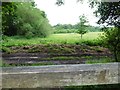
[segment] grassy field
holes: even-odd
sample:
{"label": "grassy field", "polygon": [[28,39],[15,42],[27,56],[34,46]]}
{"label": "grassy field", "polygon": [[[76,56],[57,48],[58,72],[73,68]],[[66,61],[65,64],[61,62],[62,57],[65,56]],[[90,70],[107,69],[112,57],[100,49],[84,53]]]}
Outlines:
{"label": "grassy field", "polygon": [[[64,63],[69,60],[71,63],[70,59],[71,60],[75,60],[71,62],[73,63],[76,63],[76,60],[81,61],[81,60],[85,61],[85,64],[101,63],[114,62],[113,58],[107,56],[110,54],[108,49],[105,48],[100,46],[101,41],[99,41],[99,36],[103,33],[101,32],[91,32],[84,34],[82,39],[81,40],[80,34],[74,33],[55,34],[53,34],[48,37],[44,38],[35,37],[30,39],[25,39],[27,38],[17,36],[11,37],[6,37],[6,39],[2,44],[2,51],[8,53],[8,54],[21,52],[22,53],[39,53],[39,51],[41,55],[45,53],[50,56],[48,56],[38,59],[41,60],[46,60],[49,62],[45,63],[43,62],[37,63],[37,61],[35,65],[33,62],[32,66],[41,65],[51,65],[55,64],[54,61],[58,60]],[[68,54],[73,55],[73,56],[65,56],[63,55]],[[2,65],[4,66],[8,66],[10,65],[6,63]],[[28,64],[20,64],[20,66],[28,65],[29,66]],[[100,56],[100,52],[103,56],[104,54],[103,58]],[[80,55],[74,56],[74,55],[75,54],[82,54]],[[18,47],[10,47],[12,46],[20,46]],[[53,61],[52,63],[48,61]],[[13,66],[14,65],[15,67],[15,64],[11,65]],[[89,54],[88,55],[88,56],[85,55]],[[93,57],[92,55],[93,53]],[[59,55],[56,55],[57,54]],[[57,56],[54,56],[55,55]],[[84,56],[81,56],[82,55]]]}
{"label": "grassy field", "polygon": [[21,38],[17,36],[15,37],[16,36],[12,37],[7,37],[7,40],[1,44],[3,45],[1,46],[22,46],[26,45],[39,44],[79,44],[83,42],[88,41],[95,42],[96,39],[97,41],[97,37],[98,39],[100,34],[101,36],[102,32],[90,32],[86,34],[85,34],[81,40],[80,35],[80,34],[73,33],[59,34],[53,34],[48,37],[44,38],[40,38],[38,37],[29,39]]}

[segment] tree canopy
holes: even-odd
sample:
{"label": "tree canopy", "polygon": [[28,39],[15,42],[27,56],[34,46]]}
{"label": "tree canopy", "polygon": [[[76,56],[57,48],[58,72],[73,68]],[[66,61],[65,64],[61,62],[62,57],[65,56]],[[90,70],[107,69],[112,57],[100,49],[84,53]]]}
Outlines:
{"label": "tree canopy", "polygon": [[99,2],[98,4],[98,8],[96,12],[95,12],[97,16],[100,15],[100,18],[98,22],[100,24],[107,23],[109,25],[117,27],[120,27],[120,1],[118,2]]}
{"label": "tree canopy", "polygon": [[99,24],[103,24],[105,23],[110,26],[114,26],[111,28],[106,27],[104,30],[103,28],[104,32],[103,43],[105,43],[105,44],[114,54],[115,59],[116,61],[120,60],[120,51],[119,53],[120,49],[119,50],[120,46],[120,1],[118,2],[102,2],[98,3],[98,8],[96,12],[95,12],[97,16],[100,15],[100,18],[98,22]]}
{"label": "tree canopy", "polygon": [[19,35],[27,37],[39,36],[40,37],[45,37],[49,35],[52,29],[50,24],[44,11],[42,11],[35,7],[35,6],[34,2],[20,2],[22,3],[18,2],[3,2],[2,5],[2,26],[3,34],[9,36]]}

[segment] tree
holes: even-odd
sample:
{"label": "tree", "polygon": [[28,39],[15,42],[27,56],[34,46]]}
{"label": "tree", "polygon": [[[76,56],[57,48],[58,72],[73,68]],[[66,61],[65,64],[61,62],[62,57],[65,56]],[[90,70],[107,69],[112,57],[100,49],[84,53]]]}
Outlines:
{"label": "tree", "polygon": [[[106,23],[108,27],[109,26],[113,26],[115,28],[109,29],[104,29],[104,36],[103,41],[112,52],[113,52],[116,62],[118,62],[119,59],[120,61],[120,1],[118,2],[101,2],[97,3],[98,7],[98,8],[95,13],[96,13],[96,16],[98,16],[99,14],[100,18],[98,22],[99,24],[103,24]],[[93,2],[92,4],[94,4]]]}
{"label": "tree", "polygon": [[[48,36],[51,30],[52,30],[51,25],[50,25],[46,15],[45,12],[40,10],[36,8],[34,2],[30,3],[32,2],[20,2],[22,3],[14,2],[3,2],[2,9],[2,25],[3,35],[11,36],[18,35],[27,37],[31,37],[35,36],[44,37]],[[48,27],[45,27],[46,26]]]}
{"label": "tree", "polygon": [[120,32],[119,28],[115,27],[116,28],[111,27],[113,28],[108,28],[104,29],[104,35],[102,37],[103,43],[112,51],[113,51],[116,62],[119,60],[120,60],[120,52],[119,54],[120,48]]}
{"label": "tree", "polygon": [[45,36],[49,35],[50,30],[51,30],[53,29],[49,27],[51,27],[46,17],[46,15],[44,11],[40,11],[39,9],[35,8],[32,6],[31,7],[31,3],[21,3],[23,4],[19,4],[17,9],[16,12],[17,18],[15,20],[16,24],[17,22],[18,31],[19,33],[17,34],[25,36],[29,34],[26,33],[31,33],[32,36],[47,37]]}
{"label": "tree", "polygon": [[[111,30],[109,29],[108,29],[104,31],[105,35],[105,37],[104,35],[105,39],[103,39],[106,44],[110,50],[114,53],[115,59],[116,61],[120,60],[120,57],[117,57],[120,55],[119,48],[116,47],[120,47],[120,40],[119,42],[120,34],[120,1],[118,0],[118,2],[113,1],[115,0],[111,1],[111,0],[109,2],[107,1],[108,2],[103,1],[103,2],[101,1],[100,3],[100,0],[88,0],[90,4],[90,5],[93,9],[94,5],[96,7],[97,5],[97,10],[93,13],[96,14],[97,18],[99,16],[100,19],[98,20],[98,24],[104,24],[104,23],[108,25],[106,26],[112,26],[115,28]],[[78,2],[80,1],[84,1],[82,0],[77,0]],[[112,40],[114,44],[111,44],[111,42]]]}
{"label": "tree", "polygon": [[120,1],[118,2],[101,2],[97,3],[98,5],[98,9],[93,13],[97,13],[96,14],[97,17],[99,14],[100,18],[98,22],[100,24],[107,23],[107,25],[116,26],[114,27],[119,27],[120,29]]}
{"label": "tree", "polygon": [[87,30],[85,29],[86,27],[85,23],[89,22],[87,21],[85,16],[83,15],[79,17],[80,21],[78,24],[78,33],[81,34],[81,40],[83,35],[83,34],[87,33]]}
{"label": "tree", "polygon": [[13,2],[2,2],[2,33],[9,36],[15,35],[17,33],[16,30],[14,21],[15,15],[15,11],[17,6],[18,5]]}

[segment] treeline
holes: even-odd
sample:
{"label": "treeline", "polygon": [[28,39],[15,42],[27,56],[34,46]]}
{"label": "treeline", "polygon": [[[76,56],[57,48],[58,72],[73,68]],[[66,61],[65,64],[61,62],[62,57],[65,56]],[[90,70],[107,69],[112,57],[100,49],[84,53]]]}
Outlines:
{"label": "treeline", "polygon": [[[54,33],[77,33],[79,28],[80,28],[79,25],[79,24],[72,25],[70,24],[58,24],[53,26],[54,28]],[[88,32],[102,32],[101,28],[100,27],[96,27],[88,25],[86,25],[85,28]]]}
{"label": "treeline", "polygon": [[45,37],[49,35],[51,33],[52,29],[51,25],[50,25],[48,20],[44,11],[39,10],[36,6],[34,2],[24,2],[20,3],[16,2],[3,2],[2,5],[2,34],[5,35],[9,36],[13,36],[17,35],[26,37],[28,38],[37,36],[41,37]]}

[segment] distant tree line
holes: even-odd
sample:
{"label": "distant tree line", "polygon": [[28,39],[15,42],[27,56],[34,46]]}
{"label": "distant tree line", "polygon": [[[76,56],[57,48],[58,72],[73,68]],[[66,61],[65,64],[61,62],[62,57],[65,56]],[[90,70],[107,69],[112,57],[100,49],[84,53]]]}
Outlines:
{"label": "distant tree line", "polygon": [[[77,33],[79,28],[81,28],[79,24],[72,25],[70,24],[58,24],[53,26],[55,30],[55,33]],[[101,28],[96,26],[85,25],[86,28],[85,29],[89,32],[102,32]]]}
{"label": "distant tree line", "polygon": [[3,35],[12,36],[18,35],[27,37],[28,38],[36,36],[43,37],[44,37],[48,36],[51,32],[52,28],[51,25],[50,25],[48,20],[44,11],[39,10],[36,6],[34,2],[21,2],[23,3],[17,2],[2,2],[2,33]]}

